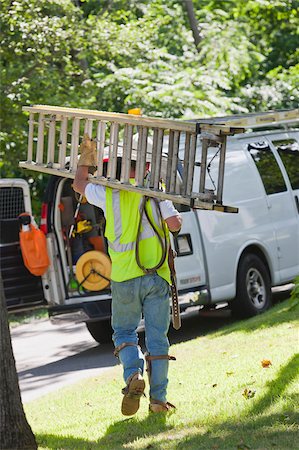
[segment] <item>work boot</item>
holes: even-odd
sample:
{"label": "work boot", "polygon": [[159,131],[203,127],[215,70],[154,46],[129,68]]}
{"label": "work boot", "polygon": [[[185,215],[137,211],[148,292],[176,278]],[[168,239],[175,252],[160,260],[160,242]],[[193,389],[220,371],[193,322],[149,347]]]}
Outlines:
{"label": "work boot", "polygon": [[126,416],[130,416],[135,414],[138,410],[140,405],[140,397],[144,394],[145,386],[145,382],[141,374],[139,372],[132,375],[129,379],[126,387],[122,391],[124,397],[122,401],[121,410],[122,414]]}
{"label": "work boot", "polygon": [[164,412],[162,413],[175,412],[173,411],[177,408],[174,405],[168,402],[162,402],[157,400],[151,399],[150,402],[149,408],[149,412],[154,413],[159,413]]}

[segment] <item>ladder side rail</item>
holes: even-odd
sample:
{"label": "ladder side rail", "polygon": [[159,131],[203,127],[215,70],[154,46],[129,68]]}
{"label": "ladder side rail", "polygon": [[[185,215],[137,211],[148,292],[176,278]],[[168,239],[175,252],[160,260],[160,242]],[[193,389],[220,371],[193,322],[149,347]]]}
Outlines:
{"label": "ladder side rail", "polygon": [[109,122],[117,122],[120,124],[128,123],[132,125],[151,128],[156,127],[164,129],[164,130],[171,129],[180,131],[195,132],[196,125],[191,122],[176,120],[147,117],[140,116],[120,113],[113,113],[73,108],[51,107],[44,105],[36,105],[31,107],[22,107],[23,111],[46,114],[66,115],[71,118],[89,119],[96,120],[101,120]]}
{"label": "ladder side rail", "polygon": [[39,116],[38,123],[38,132],[37,143],[36,162],[38,164],[43,164],[43,160],[44,142],[44,132],[45,122],[45,118],[44,114],[40,114]]}
{"label": "ladder side rail", "polygon": [[32,162],[33,156],[33,147],[34,129],[34,113],[31,112],[29,115],[29,119],[28,121],[29,125],[28,140],[27,162]]}
{"label": "ladder side rail", "polygon": [[65,116],[63,116],[61,121],[60,128],[59,141],[58,145],[59,149],[58,163],[59,167],[63,169],[65,168],[66,160],[67,137],[68,118]]}
{"label": "ladder side rail", "polygon": [[[234,213],[238,212],[238,208],[231,207],[214,203],[214,196],[209,193],[201,194],[199,196],[190,198],[175,194],[170,194],[166,192],[159,190],[158,191],[149,189],[144,187],[139,187],[129,184],[129,185],[120,183],[116,180],[109,180],[105,178],[90,177],[88,181],[94,183],[109,187],[113,189],[130,191],[134,192],[138,192],[144,195],[162,200],[170,200],[176,203],[187,205],[194,208]],[[75,173],[68,170],[63,172],[61,169],[46,167],[48,166],[35,165],[25,162],[19,162],[20,167],[35,171],[72,179],[75,177]]]}
{"label": "ladder side rail", "polygon": [[96,138],[97,138],[96,145],[97,157],[96,155],[97,161],[97,166],[96,177],[98,178],[103,176],[103,161],[104,157],[105,139],[106,127],[106,123],[102,121],[99,121],[97,125]]}
{"label": "ladder side rail", "polygon": [[[141,125],[151,127],[155,126],[167,129],[176,129],[180,131],[195,132],[195,123],[183,121],[154,118],[147,118],[142,116],[138,116],[119,113],[113,113],[90,110],[85,110],[72,108],[54,107],[46,105],[35,105],[30,107],[22,107],[23,111],[47,114],[64,114],[70,117],[83,117],[94,119],[110,121],[111,120],[117,120],[120,122],[129,122],[136,125]],[[198,119],[197,122],[203,123],[227,125],[250,128],[260,127],[265,125],[278,125],[281,123],[285,123],[299,120],[299,108],[283,111],[270,111],[259,113],[255,113],[247,115],[237,115]]]}
{"label": "ladder side rail", "polygon": [[76,117],[73,119],[72,128],[71,146],[70,163],[70,169],[69,167],[70,172],[75,172],[77,167],[78,159],[78,153],[80,134],[80,118]]}
{"label": "ladder side rail", "polygon": [[56,124],[56,118],[53,114],[49,119],[48,139],[47,158],[47,166],[52,167],[53,167],[54,162],[55,144]]}
{"label": "ladder side rail", "polygon": [[130,180],[131,160],[132,151],[133,137],[133,126],[125,123],[124,132],[123,147],[123,151],[121,169],[121,175],[120,179],[121,183],[128,184],[129,184]]}

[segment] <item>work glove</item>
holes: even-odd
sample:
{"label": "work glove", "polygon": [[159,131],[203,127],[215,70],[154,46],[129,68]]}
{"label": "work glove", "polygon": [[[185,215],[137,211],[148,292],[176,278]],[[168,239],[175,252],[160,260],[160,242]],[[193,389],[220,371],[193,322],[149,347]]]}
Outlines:
{"label": "work glove", "polygon": [[89,135],[85,133],[82,141],[79,148],[80,153],[80,157],[78,162],[78,166],[88,166],[88,172],[92,174],[96,171],[97,167],[96,146],[96,142],[91,139],[90,139]]}

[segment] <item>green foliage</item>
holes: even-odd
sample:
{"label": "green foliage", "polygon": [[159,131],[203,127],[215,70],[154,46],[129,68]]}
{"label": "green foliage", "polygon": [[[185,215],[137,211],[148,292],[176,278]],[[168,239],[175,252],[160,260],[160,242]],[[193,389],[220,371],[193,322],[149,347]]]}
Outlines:
{"label": "green foliage", "polygon": [[[195,47],[183,1],[173,0],[72,0],[1,0],[0,24],[2,45],[0,50],[1,100],[0,164],[3,177],[32,177],[18,169],[18,161],[25,158],[27,141],[27,116],[21,110],[22,106],[32,104],[48,104],[124,112],[132,106],[140,106],[145,114],[166,117],[195,117],[297,106],[299,79],[298,52],[298,1],[286,0],[222,0],[193,0],[202,40],[198,51]],[[33,202],[39,203],[40,190],[44,184],[43,177],[33,176],[36,189]]]}
{"label": "green foliage", "polygon": [[299,88],[299,63],[287,69],[280,66],[267,73],[264,78],[247,84],[241,88],[241,95],[244,99],[244,106],[250,111],[274,109],[298,108]]}

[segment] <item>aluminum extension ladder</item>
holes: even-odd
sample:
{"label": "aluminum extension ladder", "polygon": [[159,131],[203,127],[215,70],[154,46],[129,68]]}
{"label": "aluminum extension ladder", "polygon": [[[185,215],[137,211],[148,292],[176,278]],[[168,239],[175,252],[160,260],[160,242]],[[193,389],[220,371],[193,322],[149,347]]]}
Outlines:
{"label": "aluminum extension ladder", "polygon": [[[113,188],[139,192],[145,195],[162,199],[169,199],[176,203],[187,205],[196,208],[226,212],[238,212],[237,208],[222,204],[226,146],[227,136],[244,132],[245,121],[231,120],[227,118],[198,120],[196,123],[147,117],[139,115],[115,113],[40,105],[29,107],[23,107],[23,111],[29,112],[29,124],[27,160],[19,163],[19,167],[63,177],[74,178],[78,160],[78,152],[80,140],[85,132],[97,142],[97,171],[89,181]],[[218,178],[215,191],[206,190],[206,183],[208,152],[210,147],[219,147]],[[202,141],[199,184],[194,191],[194,174],[197,139]],[[130,184],[129,179],[133,146],[135,145],[137,154],[135,185]],[[149,186],[144,187],[144,174],[150,146],[151,177]],[[108,148],[109,158],[107,176],[103,176],[103,159]],[[120,147],[122,155],[121,172],[117,179],[117,158]],[[183,170],[180,181],[177,170],[179,158],[182,164]],[[180,139],[184,135],[183,157],[181,153]],[[163,152],[163,143],[168,140],[168,152]],[[161,189],[161,179],[164,179],[166,190]],[[149,146],[149,138],[153,143]]]}

